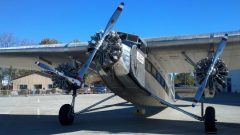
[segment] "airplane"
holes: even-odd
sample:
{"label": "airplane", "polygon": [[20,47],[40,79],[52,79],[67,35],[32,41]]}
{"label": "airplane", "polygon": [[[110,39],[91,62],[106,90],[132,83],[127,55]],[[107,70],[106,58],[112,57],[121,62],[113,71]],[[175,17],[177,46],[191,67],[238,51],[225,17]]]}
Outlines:
{"label": "airplane", "polygon": [[[215,110],[212,106],[206,107],[204,114],[204,97],[213,97],[218,91],[222,91],[226,86],[226,81],[228,74],[228,70],[239,69],[240,63],[235,61],[240,60],[240,31],[236,31],[224,33],[217,33],[181,36],[153,38],[147,38],[143,39],[136,35],[122,32],[116,32],[112,30],[119,17],[123,10],[124,4],[122,1],[119,5],[111,17],[104,31],[98,32],[92,36],[88,43],[74,43],[62,44],[44,45],[20,46],[16,47],[0,48],[0,66],[9,67],[10,66],[21,69],[41,70],[44,72],[52,75],[52,79],[55,85],[60,88],[72,93],[72,100],[71,104],[64,104],[59,111],[59,122],[63,125],[70,125],[74,122],[74,117],[105,101],[110,99],[116,95],[137,106],[142,106],[136,111],[142,114],[146,113],[145,107],[170,107],[204,123],[206,133],[217,133],[215,114]],[[75,100],[77,95],[76,90],[84,85],[84,76],[89,69],[95,71],[100,75],[106,86],[115,94],[79,112],[74,112]],[[176,102],[174,84],[172,73],[182,73],[185,72],[193,72],[196,78],[196,82],[199,86],[192,104],[193,108],[199,102],[201,102],[201,116],[191,113],[180,108],[173,104]]]}

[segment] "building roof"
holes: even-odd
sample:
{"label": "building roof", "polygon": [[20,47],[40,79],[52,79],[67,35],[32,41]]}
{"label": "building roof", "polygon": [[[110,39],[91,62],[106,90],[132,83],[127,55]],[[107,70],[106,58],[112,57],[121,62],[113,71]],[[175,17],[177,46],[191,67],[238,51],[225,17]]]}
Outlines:
{"label": "building roof", "polygon": [[51,78],[51,75],[44,73],[36,71],[36,72],[31,73],[21,76],[15,78],[12,80],[16,80],[27,76],[34,74],[37,74],[44,77]]}

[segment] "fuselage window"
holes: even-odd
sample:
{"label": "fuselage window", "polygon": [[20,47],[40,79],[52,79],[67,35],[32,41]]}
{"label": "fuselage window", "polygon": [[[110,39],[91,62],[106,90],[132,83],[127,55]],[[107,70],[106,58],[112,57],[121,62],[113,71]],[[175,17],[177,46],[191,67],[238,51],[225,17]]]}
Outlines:
{"label": "fuselage window", "polygon": [[156,76],[157,81],[160,82],[161,82],[161,77],[159,73],[157,73]]}
{"label": "fuselage window", "polygon": [[145,61],[145,67],[147,72],[151,73],[151,74],[159,83],[165,90],[167,93],[168,91],[168,89],[165,81],[161,74],[159,73],[153,65],[154,64],[150,63],[146,58]]}
{"label": "fuselage window", "polygon": [[145,61],[146,65],[146,70],[149,72],[151,72],[151,65],[149,61],[147,60]]}
{"label": "fuselage window", "polygon": [[163,88],[166,88],[166,85],[164,80],[162,78],[161,82],[160,82]]}
{"label": "fuselage window", "polygon": [[152,71],[151,73],[155,78],[156,76],[157,71],[156,71],[155,67],[152,66]]}

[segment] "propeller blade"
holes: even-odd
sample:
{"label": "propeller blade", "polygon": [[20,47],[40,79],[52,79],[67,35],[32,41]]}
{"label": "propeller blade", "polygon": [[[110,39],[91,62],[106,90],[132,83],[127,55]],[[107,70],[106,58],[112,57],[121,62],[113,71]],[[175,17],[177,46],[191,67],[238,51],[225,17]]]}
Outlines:
{"label": "propeller blade", "polygon": [[79,75],[78,77],[79,79],[83,79],[84,74],[86,73],[95,55],[97,51],[101,46],[105,38],[109,33],[118,19],[123,9],[124,3],[122,2],[117,8],[111,17],[106,27],[102,37],[101,38],[98,42],[94,49],[83,66],[79,71]]}
{"label": "propeller blade", "polygon": [[55,73],[55,69],[53,68],[52,67],[40,62],[36,62],[34,63],[42,69],[42,70],[50,72]]}
{"label": "propeller blade", "polygon": [[50,72],[58,75],[65,78],[66,79],[70,82],[70,83],[75,84],[79,86],[81,85],[81,82],[78,80],[67,76],[60,72],[54,68],[46,64],[39,62],[35,62],[35,64],[39,66],[42,70]]}
{"label": "propeller blade", "polygon": [[198,90],[195,95],[192,105],[193,108],[201,98],[207,84],[209,77],[214,69],[214,67],[221,54],[222,54],[226,45],[227,40],[228,36],[226,33],[225,35],[222,39],[218,46],[218,47],[215,52],[213,56],[212,62],[209,68],[208,69],[206,76],[204,80],[199,87]]}
{"label": "propeller blade", "polygon": [[111,17],[104,31],[103,37],[109,34],[109,33],[117,21],[123,9],[124,5],[124,4],[125,3],[121,2]]}

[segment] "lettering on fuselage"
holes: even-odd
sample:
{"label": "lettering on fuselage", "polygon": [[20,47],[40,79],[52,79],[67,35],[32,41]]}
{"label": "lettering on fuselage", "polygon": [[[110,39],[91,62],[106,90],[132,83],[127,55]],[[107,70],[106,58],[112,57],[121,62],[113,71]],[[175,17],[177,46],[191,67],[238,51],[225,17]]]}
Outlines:
{"label": "lettering on fuselage", "polygon": [[145,70],[150,73],[153,77],[153,79],[154,77],[156,81],[157,79],[157,81],[162,87],[166,92],[168,95],[168,87],[165,80],[162,76],[157,70],[157,69],[149,60],[145,59]]}
{"label": "lettering on fuselage", "polygon": [[143,55],[137,51],[137,59],[140,63],[144,64],[144,59],[145,59]]}

